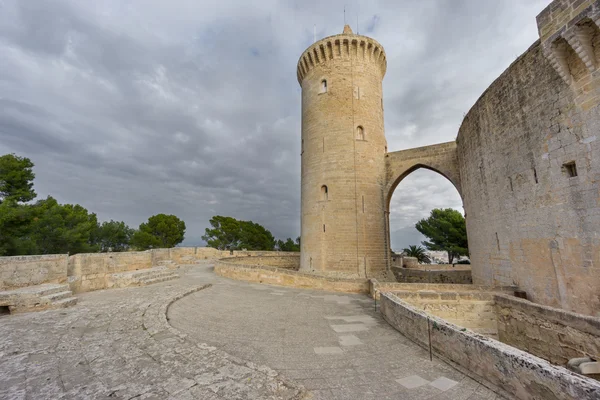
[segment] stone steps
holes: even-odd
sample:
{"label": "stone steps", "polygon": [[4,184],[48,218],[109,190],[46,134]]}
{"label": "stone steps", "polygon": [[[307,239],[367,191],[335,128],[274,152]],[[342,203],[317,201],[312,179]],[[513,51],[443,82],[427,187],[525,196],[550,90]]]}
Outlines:
{"label": "stone steps", "polygon": [[143,285],[148,285],[167,281],[172,280],[179,278],[179,274],[173,274],[171,275],[148,279],[145,279],[141,281]]}
{"label": "stone steps", "polygon": [[66,298],[72,297],[72,293],[69,289],[69,291],[65,291],[56,293],[49,294],[41,297],[48,298],[51,302],[55,302]]}
{"label": "stone steps", "polygon": [[75,305],[77,302],[77,298],[73,296],[68,284],[43,284],[4,291],[0,292],[0,306],[8,307],[10,314],[17,313],[35,311],[41,311],[50,309],[63,308]]}
{"label": "stone steps", "polygon": [[69,297],[67,298],[61,299],[57,301],[52,302],[51,308],[66,308],[72,306],[74,306],[77,302],[77,298],[75,297]]}
{"label": "stone steps", "polygon": [[109,287],[120,287],[143,286],[175,279],[179,278],[179,276],[175,271],[164,266],[160,266],[152,268],[115,274],[112,275],[112,285]]}

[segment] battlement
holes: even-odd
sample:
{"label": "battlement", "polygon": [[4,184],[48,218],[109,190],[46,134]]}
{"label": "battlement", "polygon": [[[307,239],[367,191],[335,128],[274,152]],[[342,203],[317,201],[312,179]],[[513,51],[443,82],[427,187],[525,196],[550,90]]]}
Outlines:
{"label": "battlement", "polygon": [[347,24],[342,34],[335,35],[327,37],[316,42],[304,51],[298,62],[297,73],[298,81],[301,85],[304,78],[315,66],[328,63],[333,60],[340,59],[352,59],[377,63],[380,65],[382,76],[384,76],[387,68],[387,62],[385,52],[381,44],[369,37],[354,34]]}
{"label": "battlement", "polygon": [[[592,73],[596,71],[599,65],[600,55],[597,49],[600,42],[600,0],[555,0],[537,16],[538,29],[544,54],[564,81],[570,85],[579,83],[586,84],[591,80]],[[583,98],[577,103],[585,103],[587,99]]]}

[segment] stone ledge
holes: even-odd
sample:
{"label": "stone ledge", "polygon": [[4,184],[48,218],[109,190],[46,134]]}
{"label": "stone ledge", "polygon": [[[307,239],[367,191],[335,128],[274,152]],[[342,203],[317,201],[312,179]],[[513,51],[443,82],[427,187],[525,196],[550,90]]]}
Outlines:
{"label": "stone ledge", "polygon": [[499,389],[505,397],[527,400],[534,398],[550,398],[558,400],[594,400],[600,397],[600,383],[580,376],[563,368],[555,366],[542,359],[510,346],[460,327],[419,310],[392,294],[382,293],[381,312],[385,320],[397,330],[424,348],[429,349],[428,331],[431,330],[431,345],[434,353],[468,371],[475,379]]}
{"label": "stone ledge", "polygon": [[508,307],[519,310],[529,316],[538,316],[549,321],[588,333],[595,336],[600,337],[600,318],[576,313],[531,302],[531,301],[501,294],[495,294],[494,299],[496,305],[501,306]]}
{"label": "stone ledge", "polygon": [[369,282],[365,279],[354,279],[327,277],[289,270],[275,267],[240,264],[228,262],[227,259],[216,260],[215,267],[215,273],[221,276],[233,279],[251,282],[320,290],[333,291],[352,293],[369,293]]}

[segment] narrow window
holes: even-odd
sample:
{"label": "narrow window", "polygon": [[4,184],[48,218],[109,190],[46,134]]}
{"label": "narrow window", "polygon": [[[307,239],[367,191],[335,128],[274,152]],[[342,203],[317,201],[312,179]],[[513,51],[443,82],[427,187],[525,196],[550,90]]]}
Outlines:
{"label": "narrow window", "polygon": [[328,187],[325,185],[324,184],[321,188],[321,198],[323,201],[327,201],[328,199]]}
{"label": "narrow window", "polygon": [[323,226],[323,232],[326,232],[326,228],[324,223]]}
{"label": "narrow window", "polygon": [[563,168],[566,173],[567,173],[568,177],[575,177],[579,174],[577,172],[576,163],[574,161],[567,163],[563,164]]}
{"label": "narrow window", "polygon": [[326,93],[328,89],[327,80],[323,79],[321,82],[321,93]]}
{"label": "narrow window", "polygon": [[364,129],[362,126],[358,126],[357,128],[356,137],[357,140],[365,140],[365,136]]}
{"label": "narrow window", "polygon": [[511,177],[509,177],[510,187],[511,192],[514,191],[513,186],[513,182]]}
{"label": "narrow window", "polygon": [[533,168],[534,178],[536,184],[538,184],[538,179],[537,172],[536,168]]}
{"label": "narrow window", "polygon": [[304,152],[304,139],[302,139],[301,142],[301,156]]}
{"label": "narrow window", "polygon": [[365,212],[365,208],[364,195],[362,197],[362,210],[363,214]]}
{"label": "narrow window", "polygon": [[498,251],[500,251],[500,246],[499,239],[497,231],[495,234],[496,238],[497,246]]}

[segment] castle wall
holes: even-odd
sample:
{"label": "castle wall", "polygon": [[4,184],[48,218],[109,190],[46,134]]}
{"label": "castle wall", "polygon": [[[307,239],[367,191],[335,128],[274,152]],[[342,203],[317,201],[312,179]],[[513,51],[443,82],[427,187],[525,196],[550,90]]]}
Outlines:
{"label": "castle wall", "polygon": [[[485,92],[465,117],[457,138],[462,194],[465,209],[474,284],[488,285],[518,285],[535,302],[587,314],[598,314],[600,307],[600,206],[599,186],[600,170],[598,133],[600,126],[599,92],[597,83],[590,73],[581,73],[575,61],[570,61],[574,81],[565,80],[551,60],[545,56],[539,41],[511,65]],[[573,176],[567,164],[576,163],[577,176]]]}
{"label": "castle wall", "polygon": [[67,275],[68,255],[36,255],[32,256],[24,256],[0,257],[0,290],[10,289],[46,283],[65,283],[67,280]]}
{"label": "castle wall", "polygon": [[[382,91],[382,81],[385,71],[385,56],[381,47],[373,39],[351,34],[343,34],[321,40],[306,50],[300,59],[298,70],[302,91],[302,150],[301,271],[328,275],[356,277],[372,276],[385,272],[388,247],[385,226],[384,186],[385,180],[384,156],[388,147],[384,134]],[[327,91],[322,87],[325,79],[327,83]]]}

